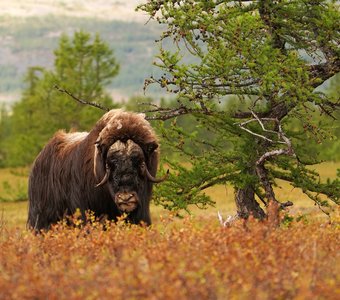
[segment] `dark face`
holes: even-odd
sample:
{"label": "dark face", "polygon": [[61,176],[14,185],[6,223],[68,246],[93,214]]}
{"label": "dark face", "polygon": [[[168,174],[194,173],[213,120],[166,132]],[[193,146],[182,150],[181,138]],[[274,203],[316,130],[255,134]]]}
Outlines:
{"label": "dark face", "polygon": [[123,212],[130,212],[136,209],[140,204],[138,193],[146,182],[143,170],[145,163],[144,153],[140,146],[130,140],[126,142],[117,141],[110,147],[107,154],[106,163],[109,173],[107,185],[114,200],[118,208]]}
{"label": "dark face", "polygon": [[143,191],[143,188],[151,183],[158,183],[164,181],[167,177],[168,173],[161,178],[155,178],[149,171],[145,159],[144,151],[149,156],[157,149],[158,145],[155,141],[145,145],[144,144],[145,150],[143,151],[141,147],[130,139],[125,142],[118,140],[111,145],[107,151],[102,150],[99,141],[97,144],[97,148],[95,154],[95,162],[94,167],[96,178],[102,180],[96,186],[98,187],[107,186],[111,195],[120,211],[125,212],[130,212],[134,210],[142,204],[140,198]]}

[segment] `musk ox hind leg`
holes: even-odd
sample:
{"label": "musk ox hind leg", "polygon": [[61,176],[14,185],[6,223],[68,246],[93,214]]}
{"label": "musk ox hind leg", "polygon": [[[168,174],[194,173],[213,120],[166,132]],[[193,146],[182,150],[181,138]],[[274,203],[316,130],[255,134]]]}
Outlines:
{"label": "musk ox hind leg", "polygon": [[[69,189],[66,183],[70,182],[70,176],[65,170],[64,160],[60,155],[60,149],[65,149],[64,139],[62,138],[64,133],[57,133],[46,145],[37,157],[32,166],[28,182],[28,212],[27,227],[36,231],[47,230],[54,224],[63,219],[65,215],[73,212],[78,203],[76,202],[70,204],[67,200],[71,194]],[[67,161],[66,163],[70,165]]]}
{"label": "musk ox hind leg", "polygon": [[44,211],[44,208],[41,202],[41,187],[40,189],[31,177],[29,179],[29,191],[28,216],[27,225],[28,229],[31,229],[37,232],[41,230],[49,230],[50,226],[54,220],[52,220],[48,217]]}

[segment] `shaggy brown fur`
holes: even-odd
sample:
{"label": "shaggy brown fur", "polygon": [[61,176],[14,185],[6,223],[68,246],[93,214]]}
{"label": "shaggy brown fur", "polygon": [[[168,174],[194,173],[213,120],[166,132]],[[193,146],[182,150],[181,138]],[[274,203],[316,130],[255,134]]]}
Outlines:
{"label": "shaggy brown fur", "polygon": [[124,212],[128,212],[128,220],[133,223],[145,222],[147,224],[151,224],[149,208],[153,182],[145,174],[145,166],[151,176],[155,176],[158,163],[158,144],[155,133],[143,115],[117,110],[111,110],[100,119],[89,133],[66,133],[62,131],[57,132],[44,148],[35,160],[29,179],[29,203],[28,226],[37,230],[48,229],[50,225],[75,212],[78,207],[85,219],[85,210],[93,210],[98,217],[105,215],[113,221]]}

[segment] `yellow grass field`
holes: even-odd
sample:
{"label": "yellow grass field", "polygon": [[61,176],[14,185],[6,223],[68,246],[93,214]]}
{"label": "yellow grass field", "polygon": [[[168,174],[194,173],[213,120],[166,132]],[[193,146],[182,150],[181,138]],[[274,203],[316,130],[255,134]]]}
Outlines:
{"label": "yellow grass field", "polygon": [[[235,214],[236,210],[234,202],[234,192],[231,186],[216,186],[208,189],[206,192],[216,203],[216,205],[205,210],[194,207],[190,208],[192,215],[200,217],[217,217],[217,212],[219,212],[224,216]],[[279,181],[279,187],[275,188],[276,194],[281,201],[291,201],[295,204],[290,210],[291,214],[306,213],[312,213],[322,216],[311,200],[298,189],[293,189],[287,182]],[[1,222],[11,227],[25,228],[27,213],[27,201],[13,202],[0,202],[0,218]],[[5,192],[3,186],[3,182],[9,183],[14,191],[27,186],[27,179],[28,169],[0,169],[0,196],[9,197]],[[340,166],[340,162],[327,162],[310,168],[319,171],[322,181],[326,181],[329,178],[336,178],[337,170]],[[169,213],[161,207],[153,206],[151,208],[153,222],[158,222],[161,215],[165,216]]]}

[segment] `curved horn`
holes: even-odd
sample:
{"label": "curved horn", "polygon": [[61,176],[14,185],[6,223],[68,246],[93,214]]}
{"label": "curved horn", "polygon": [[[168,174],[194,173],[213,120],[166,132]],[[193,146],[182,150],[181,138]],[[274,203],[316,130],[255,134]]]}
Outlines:
{"label": "curved horn", "polygon": [[163,177],[159,178],[156,178],[149,173],[151,172],[149,172],[147,167],[145,163],[142,164],[142,169],[145,176],[146,174],[147,179],[153,183],[158,183],[162,182],[167,179],[167,178],[169,174],[169,170],[168,169],[166,173]]}
{"label": "curved horn", "polygon": [[108,181],[110,173],[110,169],[108,168],[106,168],[106,172],[103,178],[100,183],[97,184],[96,187],[99,187],[103,185]]}

